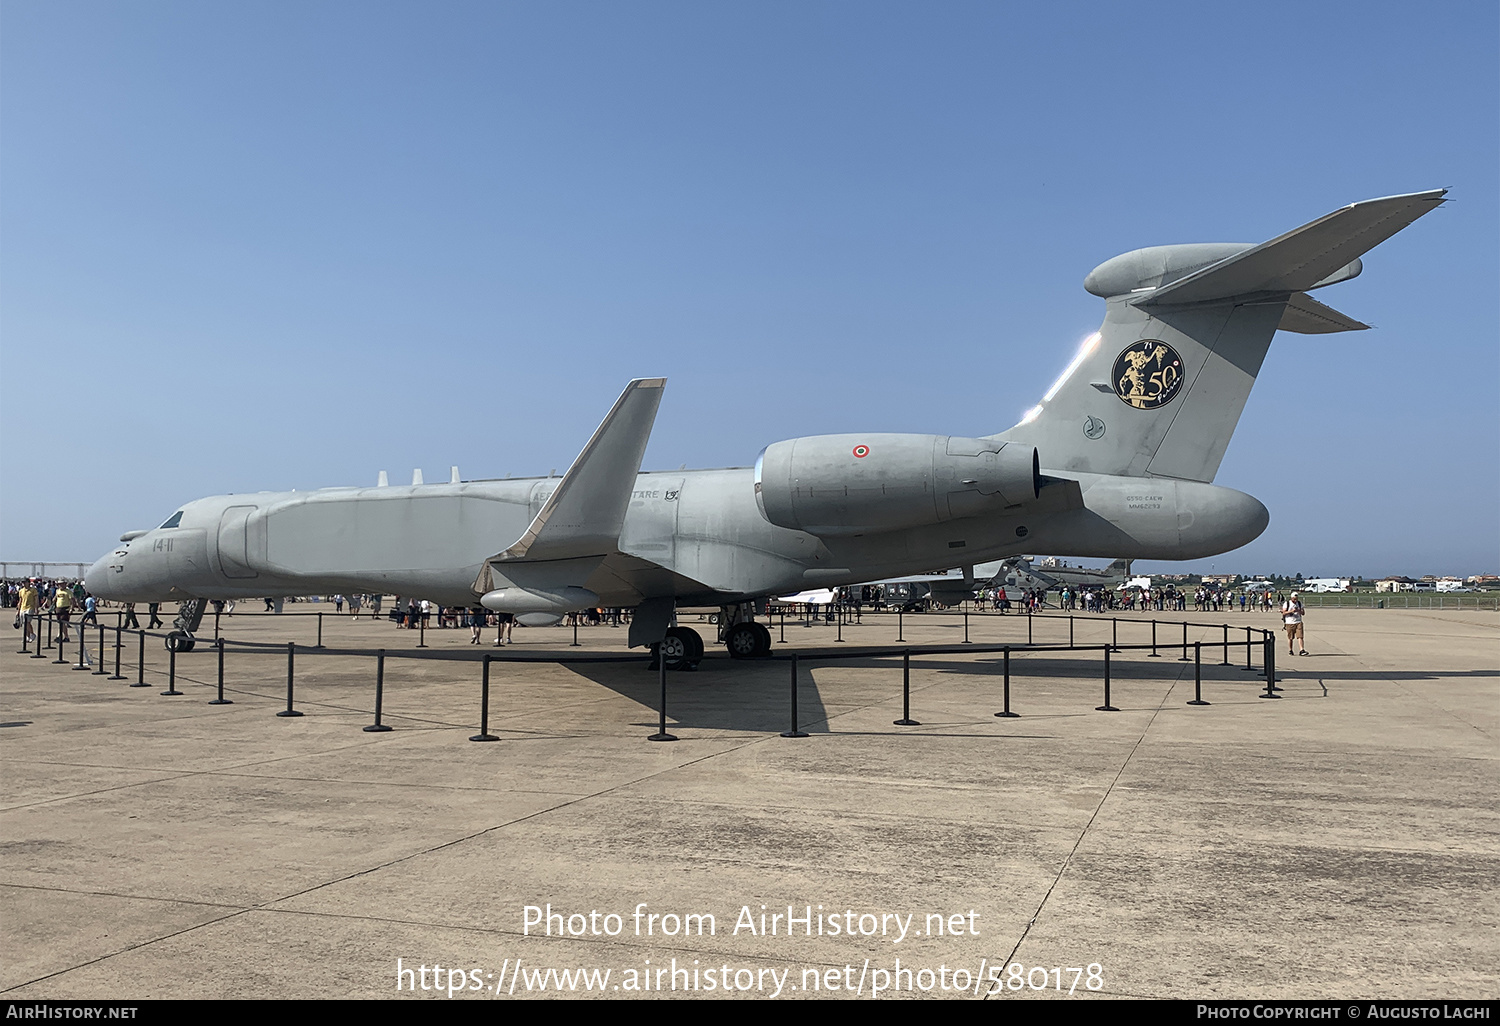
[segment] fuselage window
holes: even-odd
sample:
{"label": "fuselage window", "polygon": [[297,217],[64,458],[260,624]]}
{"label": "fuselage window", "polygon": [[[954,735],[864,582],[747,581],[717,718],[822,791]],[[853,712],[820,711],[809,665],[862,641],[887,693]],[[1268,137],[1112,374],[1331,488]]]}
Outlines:
{"label": "fuselage window", "polygon": [[175,528],[179,526],[183,516],[183,511],[178,511],[161,525],[159,529]]}

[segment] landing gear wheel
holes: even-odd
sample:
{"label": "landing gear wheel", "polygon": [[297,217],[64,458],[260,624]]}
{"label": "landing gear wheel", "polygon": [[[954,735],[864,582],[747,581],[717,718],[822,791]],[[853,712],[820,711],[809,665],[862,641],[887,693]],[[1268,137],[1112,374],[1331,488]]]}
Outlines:
{"label": "landing gear wheel", "polygon": [[696,665],[703,655],[703,643],[697,632],[689,628],[675,627],[667,630],[659,649],[660,657],[665,659],[667,668],[674,670],[686,669]]}
{"label": "landing gear wheel", "polygon": [[690,653],[690,663],[694,666],[704,658],[705,648],[702,636],[695,630],[691,628],[679,628],[685,632],[692,649]]}
{"label": "landing gear wheel", "polygon": [[751,624],[756,630],[758,642],[755,657],[759,658],[769,656],[772,644],[772,640],[769,629],[765,625],[758,623]]}
{"label": "landing gear wheel", "polygon": [[168,633],[164,641],[165,647],[170,651],[184,653],[192,651],[195,646],[195,639],[190,635],[181,631],[173,631]]}
{"label": "landing gear wheel", "polygon": [[731,657],[738,659],[753,658],[761,654],[761,642],[759,624],[743,622],[734,625],[729,628],[725,638],[725,643]]}

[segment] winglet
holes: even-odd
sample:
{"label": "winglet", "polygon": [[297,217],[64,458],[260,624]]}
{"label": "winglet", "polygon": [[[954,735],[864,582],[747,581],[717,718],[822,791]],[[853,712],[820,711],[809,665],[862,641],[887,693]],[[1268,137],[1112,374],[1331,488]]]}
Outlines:
{"label": "winglet", "polygon": [[666,378],[650,378],[631,381],[521,538],[494,558],[498,560],[554,560],[614,553],[661,398]]}

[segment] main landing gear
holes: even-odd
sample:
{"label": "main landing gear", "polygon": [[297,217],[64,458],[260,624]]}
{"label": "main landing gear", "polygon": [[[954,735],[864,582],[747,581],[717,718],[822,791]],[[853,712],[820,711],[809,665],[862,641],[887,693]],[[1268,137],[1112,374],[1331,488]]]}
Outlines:
{"label": "main landing gear", "polygon": [[[737,659],[760,658],[769,655],[772,642],[769,630],[763,625],[754,621],[757,602],[751,601],[722,606],[717,620],[720,625],[719,640],[725,644],[730,656]],[[761,611],[766,612],[763,603]]]}
{"label": "main landing gear", "polygon": [[679,627],[668,628],[662,642],[657,647],[656,657],[665,659],[667,668],[671,670],[694,670],[704,656],[704,644],[700,635],[693,628]]}
{"label": "main landing gear", "polygon": [[742,622],[732,625],[725,633],[724,641],[731,657],[739,659],[760,658],[769,654],[772,642],[769,630],[763,624],[752,622]]}

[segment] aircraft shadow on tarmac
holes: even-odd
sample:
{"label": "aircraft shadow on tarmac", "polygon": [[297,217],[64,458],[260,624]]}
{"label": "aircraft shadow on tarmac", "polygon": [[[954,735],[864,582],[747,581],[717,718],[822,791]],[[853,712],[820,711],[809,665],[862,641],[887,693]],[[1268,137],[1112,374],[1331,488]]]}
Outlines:
{"label": "aircraft shadow on tarmac", "polygon": [[[790,688],[789,665],[786,661],[748,662],[707,659],[696,672],[670,672],[667,679],[668,728],[777,732],[787,730],[790,724]],[[644,658],[640,662],[566,663],[567,667],[580,676],[654,711],[660,702],[660,682],[657,672],[647,670]],[[799,671],[798,707],[800,729],[810,733],[828,733],[827,713],[810,667]],[[654,729],[658,722],[654,717],[642,717],[636,725]],[[899,703],[899,671],[898,667],[896,692]]]}
{"label": "aircraft shadow on tarmac", "polygon": [[[694,673],[673,672],[668,675],[668,724],[685,728],[780,732],[790,727],[790,674],[788,661],[746,662],[708,660]],[[799,728],[810,733],[829,733],[830,705],[834,714],[877,704],[889,707],[894,718],[901,710],[901,661],[894,657],[823,660],[804,655],[799,667],[798,712]],[[1024,694],[1025,689],[1055,678],[1079,690],[1080,701],[1091,708],[1098,703],[1091,688],[1102,687],[1102,658],[1094,655],[1074,659],[1040,658],[1013,652],[1011,664],[1013,699]],[[986,678],[988,686],[973,698],[973,715],[987,717],[1001,707],[1003,680],[1000,656],[974,661],[912,653],[913,697],[933,686],[930,673]],[[569,663],[568,668],[588,680],[653,710],[660,700],[659,676],[641,663]],[[1182,680],[1181,663],[1158,664],[1111,662],[1111,681],[1128,683],[1148,680],[1172,683]],[[1261,678],[1234,667],[1203,665],[1204,681],[1242,684],[1254,689],[1262,688]],[[817,678],[832,670],[869,670],[869,677],[855,684],[818,685]],[[643,717],[638,726],[654,727],[656,722]]]}

